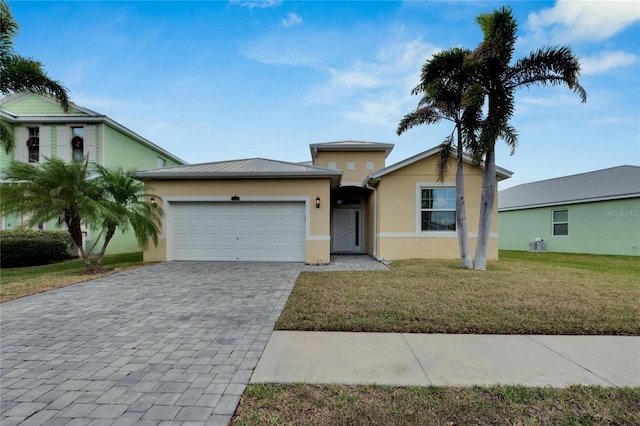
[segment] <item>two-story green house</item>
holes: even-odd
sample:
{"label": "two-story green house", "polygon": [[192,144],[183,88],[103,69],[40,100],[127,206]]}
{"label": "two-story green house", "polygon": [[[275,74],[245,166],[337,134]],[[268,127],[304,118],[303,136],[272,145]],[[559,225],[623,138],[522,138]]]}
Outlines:
{"label": "two-story green house", "polygon": [[[184,161],[136,133],[104,115],[72,103],[68,112],[64,112],[60,105],[48,97],[30,93],[19,93],[0,98],[0,119],[6,123],[11,123],[15,136],[15,149],[10,153],[0,152],[0,181],[2,185],[10,184],[4,177],[4,172],[12,161],[42,163],[48,158],[56,157],[69,161],[73,158],[80,159],[87,156],[90,165],[98,164],[107,167],[121,166],[124,170],[135,169],[145,169],[186,164]],[[134,235],[122,234],[118,232],[109,244],[108,253],[119,253],[139,251]],[[0,217],[0,229],[14,229],[22,225],[24,218],[19,216]],[[91,229],[85,229],[85,248],[91,248],[99,234]],[[56,223],[41,224],[43,229],[55,229]],[[96,250],[100,249],[100,244],[96,244]]]}

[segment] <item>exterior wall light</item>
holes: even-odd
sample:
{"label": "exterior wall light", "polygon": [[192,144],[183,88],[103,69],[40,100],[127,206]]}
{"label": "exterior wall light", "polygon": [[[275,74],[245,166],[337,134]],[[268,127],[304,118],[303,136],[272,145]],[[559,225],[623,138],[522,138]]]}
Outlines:
{"label": "exterior wall light", "polygon": [[150,198],[150,203],[152,207],[157,207],[157,203],[155,198],[153,197]]}
{"label": "exterior wall light", "polygon": [[315,200],[316,208],[320,208],[320,198],[318,195]]}

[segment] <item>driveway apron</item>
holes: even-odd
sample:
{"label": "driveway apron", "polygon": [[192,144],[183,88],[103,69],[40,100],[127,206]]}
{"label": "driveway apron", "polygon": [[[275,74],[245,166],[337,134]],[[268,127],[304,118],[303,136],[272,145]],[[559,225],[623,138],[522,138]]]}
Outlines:
{"label": "driveway apron", "polygon": [[186,262],[167,262],[151,266],[122,272],[103,278],[5,303],[0,306],[1,405],[0,422],[3,426],[18,424],[76,425],[85,424],[125,425],[193,424],[226,425],[231,418],[297,278],[303,267],[302,263]]}

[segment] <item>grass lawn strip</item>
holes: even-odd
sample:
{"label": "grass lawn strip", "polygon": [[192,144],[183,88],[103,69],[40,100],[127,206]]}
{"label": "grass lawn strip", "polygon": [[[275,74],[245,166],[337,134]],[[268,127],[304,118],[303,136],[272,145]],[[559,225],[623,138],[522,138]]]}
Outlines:
{"label": "grass lawn strip", "polygon": [[137,252],[105,256],[103,266],[106,272],[97,274],[85,274],[85,265],[81,259],[75,259],[48,265],[4,269],[0,270],[0,303],[26,296],[98,278],[129,269],[150,264],[143,262],[142,252]]}
{"label": "grass lawn strip", "polygon": [[393,262],[391,271],[302,272],[275,328],[282,330],[393,332],[495,334],[640,335],[640,316],[637,308],[640,304],[640,265],[636,257],[514,252],[500,252],[500,261],[490,263],[488,271],[483,272],[460,269],[458,260],[410,260]]}
{"label": "grass lawn strip", "polygon": [[515,386],[471,387],[398,387],[317,385],[299,384],[286,385],[268,384],[252,384],[247,387],[232,423],[238,426],[264,424],[291,425],[492,425],[500,424],[519,425],[551,424],[592,425],[640,425],[640,388],[613,388],[576,386],[564,389]]}

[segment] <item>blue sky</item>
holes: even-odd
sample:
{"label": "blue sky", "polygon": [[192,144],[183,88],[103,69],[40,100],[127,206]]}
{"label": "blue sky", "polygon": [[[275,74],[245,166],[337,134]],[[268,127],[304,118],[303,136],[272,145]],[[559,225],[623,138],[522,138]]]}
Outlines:
{"label": "blue sky", "polygon": [[449,123],[412,129],[399,137],[395,132],[400,119],[417,106],[418,98],[409,94],[419,79],[421,66],[434,52],[456,46],[474,49],[483,38],[474,18],[501,5],[511,5],[520,27],[516,58],[544,45],[570,44],[582,63],[581,82],[589,96],[585,105],[567,88],[524,89],[518,92],[513,125],[518,129],[521,141],[513,157],[500,141],[496,164],[514,172],[514,177],[500,184],[501,189],[518,184],[626,164],[640,165],[640,4],[636,1],[523,1],[511,2],[417,1],[395,2],[369,1],[200,1],[196,2],[118,1],[43,1],[8,1],[21,30],[14,43],[18,53],[41,60],[49,76],[64,83],[75,103],[104,114],[191,163],[258,157],[294,162],[310,160],[308,144],[342,140],[363,140],[396,144],[386,164],[395,163],[439,144],[452,129]]}

